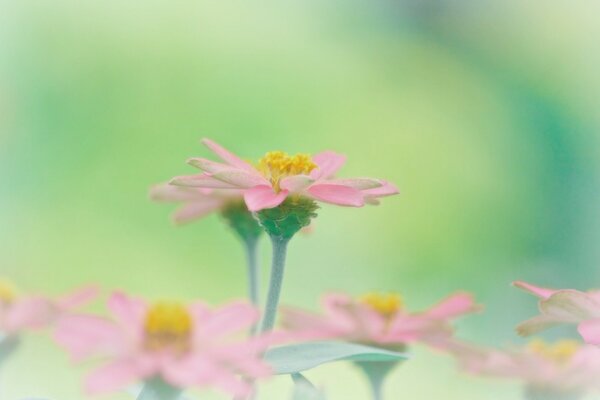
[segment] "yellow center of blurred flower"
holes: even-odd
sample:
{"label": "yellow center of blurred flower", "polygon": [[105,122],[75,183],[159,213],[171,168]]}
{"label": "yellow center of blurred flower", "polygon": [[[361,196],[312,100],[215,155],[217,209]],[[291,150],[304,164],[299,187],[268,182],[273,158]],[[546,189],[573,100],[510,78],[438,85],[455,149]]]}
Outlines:
{"label": "yellow center of blurred flower", "polygon": [[528,348],[529,350],[542,356],[547,359],[562,363],[568,361],[576,353],[580,346],[579,342],[572,340],[561,340],[551,344],[547,343],[540,339],[534,339],[529,343]]}
{"label": "yellow center of blurred flower", "polygon": [[400,295],[393,293],[378,293],[372,292],[364,295],[359,298],[359,302],[366,305],[380,314],[385,317],[388,318],[393,316],[401,310],[403,306],[403,301]]}
{"label": "yellow center of blurred flower", "polygon": [[280,181],[286,177],[295,175],[308,174],[318,166],[312,161],[311,155],[305,154],[298,154],[291,156],[284,152],[280,151],[267,152],[258,162],[258,169],[266,179],[270,181],[276,191],[280,191]]}
{"label": "yellow center of blurred flower", "polygon": [[168,302],[159,302],[150,308],[147,312],[145,322],[146,346],[152,350],[158,350],[169,349],[178,352],[184,352],[189,349],[191,335],[193,327],[193,323],[192,318],[185,306],[178,303]]}
{"label": "yellow center of blurred flower", "polygon": [[0,303],[8,304],[14,301],[17,295],[17,290],[11,282],[1,279],[0,280]]}

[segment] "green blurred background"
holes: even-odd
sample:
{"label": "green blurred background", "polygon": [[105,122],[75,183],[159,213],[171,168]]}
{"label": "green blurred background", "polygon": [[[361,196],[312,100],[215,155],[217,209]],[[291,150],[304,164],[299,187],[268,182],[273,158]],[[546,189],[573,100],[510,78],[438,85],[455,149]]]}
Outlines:
{"label": "green blurred background", "polygon": [[[172,207],[150,203],[146,192],[151,184],[196,171],[184,163],[189,156],[207,156],[198,139],[209,136],[247,158],[257,158],[270,149],[315,153],[328,148],[350,156],[342,175],[382,177],[399,184],[401,196],[385,199],[382,206],[351,209],[323,206],[312,234],[297,238],[291,246],[283,302],[315,308],[322,292],[334,289],[358,294],[370,290],[399,290],[410,308],[420,309],[459,289],[470,290],[486,308],[486,313],[461,321],[458,336],[493,345],[522,342],[513,331],[515,324],[535,313],[535,300],[508,285],[514,279],[526,279],[543,285],[584,288],[598,286],[600,164],[599,69],[600,2],[564,1],[305,0],[252,2],[240,1],[0,1],[0,269],[26,290],[58,294],[89,281],[152,298],[204,298],[216,304],[245,294],[242,249],[216,216],[178,229],[167,220]],[[414,358],[398,370],[389,382],[389,399],[518,399],[518,383],[471,378],[455,370],[450,359],[417,347]],[[60,400],[81,400],[80,373],[46,337],[32,334],[1,374],[0,399],[39,397]],[[367,388],[354,368],[338,363],[307,374],[335,400],[367,399]],[[262,399],[288,399],[289,380],[278,377],[264,387]],[[225,397],[204,391],[199,398],[220,399]],[[263,242],[263,261],[268,261],[269,247]],[[125,394],[102,399],[127,399]],[[549,335],[572,334],[567,329]]]}

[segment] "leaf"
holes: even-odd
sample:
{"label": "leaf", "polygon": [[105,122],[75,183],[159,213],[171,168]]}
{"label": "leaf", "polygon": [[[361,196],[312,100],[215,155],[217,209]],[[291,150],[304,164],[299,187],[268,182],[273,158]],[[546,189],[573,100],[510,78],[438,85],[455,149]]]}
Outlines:
{"label": "leaf", "polygon": [[320,391],[306,378],[302,374],[296,373],[291,375],[292,378],[295,384],[292,400],[326,400],[324,394]]}
{"label": "leaf", "polygon": [[265,356],[265,361],[272,366],[276,374],[292,374],[311,369],[322,364],[339,361],[399,362],[408,358],[406,354],[358,344],[342,342],[332,342],[312,342],[285,346],[274,348],[268,351]]}
{"label": "leaf", "polygon": [[15,336],[2,336],[0,339],[0,365],[15,351],[19,344],[19,339]]}

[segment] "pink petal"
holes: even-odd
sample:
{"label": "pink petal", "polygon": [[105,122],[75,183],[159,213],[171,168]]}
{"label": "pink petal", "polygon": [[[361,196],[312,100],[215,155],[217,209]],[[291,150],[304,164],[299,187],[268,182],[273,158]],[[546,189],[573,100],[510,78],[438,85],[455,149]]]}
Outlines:
{"label": "pink petal", "polygon": [[288,190],[283,190],[277,194],[270,186],[260,185],[244,191],[244,199],[249,211],[253,212],[276,207],[282,203],[286,198],[288,194]]}
{"label": "pink petal", "polygon": [[549,298],[551,295],[557,292],[556,290],[540,287],[521,281],[515,281],[512,285],[529,292],[533,294],[538,297],[545,299]]}
{"label": "pink petal", "polygon": [[214,193],[214,189],[178,186],[167,183],[155,185],[150,189],[150,198],[155,201],[164,202],[183,202],[192,201],[209,197]]}
{"label": "pink petal", "polygon": [[233,189],[237,187],[233,185],[214,178],[215,177],[205,174],[198,174],[196,175],[182,176],[174,177],[169,183],[169,185],[186,187],[203,188],[226,189]]}
{"label": "pink petal", "polygon": [[240,169],[231,168],[231,169],[221,171],[212,175],[216,179],[220,180],[233,186],[239,188],[251,188],[260,185],[270,185],[270,183],[263,177],[257,174],[250,173]]}
{"label": "pink petal", "polygon": [[594,319],[581,322],[578,327],[578,331],[586,343],[594,345],[600,345],[600,319]]}
{"label": "pink petal", "polygon": [[125,292],[115,291],[108,300],[108,308],[122,325],[132,332],[137,332],[141,329],[148,307],[142,300],[131,297],[124,293]]}
{"label": "pink petal", "polygon": [[224,170],[234,169],[238,169],[230,165],[216,162],[203,158],[191,158],[187,160],[188,164],[200,169],[207,173],[212,174],[217,173]]}
{"label": "pink petal", "polygon": [[54,336],[56,342],[70,352],[71,356],[76,360],[80,360],[95,353],[117,353],[122,350],[125,342],[125,338],[123,333],[114,322],[99,317],[83,315],[66,315],[58,321]]}
{"label": "pink petal", "polygon": [[425,314],[428,318],[447,319],[452,318],[464,314],[477,311],[478,309],[474,302],[472,295],[467,293],[459,293],[449,297],[430,309]]}
{"label": "pink petal", "polygon": [[312,171],[311,176],[314,180],[321,179],[326,179],[332,177],[344,164],[346,160],[346,156],[338,154],[334,152],[330,151],[326,151],[316,155],[312,157],[313,161],[317,164],[318,168]]}
{"label": "pink petal", "polygon": [[85,386],[88,393],[92,395],[118,391],[136,382],[145,378],[136,367],[135,363],[130,360],[118,360],[99,369],[93,372],[87,377]]}
{"label": "pink petal", "polygon": [[518,334],[522,336],[528,336],[556,326],[564,322],[560,319],[550,316],[546,315],[540,315],[530,319],[519,324],[516,329]]}
{"label": "pink petal", "polygon": [[360,191],[346,186],[323,183],[318,183],[309,187],[307,191],[313,198],[328,203],[344,206],[360,207],[364,205],[364,201],[363,196]]}
{"label": "pink petal", "polygon": [[577,322],[587,319],[600,317],[600,303],[596,301],[586,293],[581,292],[574,290],[562,290],[555,293],[547,299],[540,302],[540,310],[542,313],[567,322]]}
{"label": "pink petal", "polygon": [[245,303],[238,302],[224,306],[216,310],[209,316],[200,321],[197,321],[199,335],[203,337],[214,337],[239,331],[252,326],[259,319],[259,312],[252,306]]}
{"label": "pink petal", "polygon": [[187,203],[176,211],[173,216],[173,221],[177,224],[184,224],[201,218],[211,213],[220,209],[224,204],[223,200],[214,198],[199,202],[199,201]]}
{"label": "pink petal", "polygon": [[311,185],[315,181],[310,176],[304,175],[295,175],[283,179],[280,183],[280,188],[293,193],[299,192]]}
{"label": "pink petal", "polygon": [[59,298],[57,302],[62,309],[65,310],[76,308],[84,305],[88,303],[98,296],[99,291],[99,287],[95,285],[90,285],[79,289],[72,293]]}
{"label": "pink petal", "polygon": [[202,140],[202,143],[215,153],[218,156],[229,165],[246,170],[250,172],[255,171],[255,169],[252,165],[241,159],[220,145],[213,141],[206,138]]}
{"label": "pink petal", "polygon": [[385,181],[381,181],[383,186],[376,188],[364,190],[361,192],[369,197],[376,198],[389,196],[398,194],[399,192],[398,187],[393,184],[389,182]]}
{"label": "pink petal", "polygon": [[354,189],[363,191],[368,190],[373,190],[377,188],[381,188],[383,185],[382,181],[377,179],[367,178],[351,178],[347,179],[330,179],[325,182],[329,184],[340,185],[350,187]]}
{"label": "pink petal", "polygon": [[4,328],[10,332],[16,332],[25,329],[38,329],[46,327],[53,322],[58,314],[58,309],[50,300],[42,297],[28,297],[20,300],[10,306],[4,316]]}

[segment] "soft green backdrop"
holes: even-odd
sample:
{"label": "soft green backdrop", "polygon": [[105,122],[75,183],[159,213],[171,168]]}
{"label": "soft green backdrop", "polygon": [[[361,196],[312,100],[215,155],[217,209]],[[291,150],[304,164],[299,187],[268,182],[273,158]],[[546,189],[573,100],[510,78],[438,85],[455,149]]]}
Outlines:
{"label": "soft green backdrop", "polygon": [[[402,195],[365,209],[322,208],[313,234],[296,239],[292,245],[282,301],[314,308],[322,292],[333,289],[359,293],[370,290],[399,290],[410,308],[425,307],[458,288],[472,291],[487,308],[486,313],[463,320],[458,335],[487,344],[521,343],[512,330],[515,324],[536,312],[534,299],[508,286],[514,278],[555,286],[586,288],[598,285],[600,164],[598,96],[600,92],[599,3],[584,1],[398,1],[167,1],[0,1],[0,266],[2,273],[34,292],[60,293],[89,281],[153,298],[203,298],[215,303],[244,295],[243,256],[238,244],[216,216],[180,229],[168,223],[170,207],[149,202],[146,191],[151,184],[195,171],[183,162],[189,157],[209,154],[198,144],[201,137],[208,136],[248,158],[259,158],[265,151],[311,152],[332,149],[350,156],[344,175],[384,177],[400,185]],[[415,358],[397,371],[389,383],[389,399],[516,399],[518,384],[470,378],[455,370],[451,359],[417,348]],[[0,398],[8,400],[41,396],[54,400],[81,400],[79,376],[66,357],[43,336],[31,335],[0,377]],[[335,400],[366,399],[367,389],[355,370],[340,363],[307,374]],[[281,377],[266,386],[263,399],[288,399],[289,382]],[[201,398],[220,399],[219,394],[203,393]],[[269,257],[265,240],[263,261]]]}

